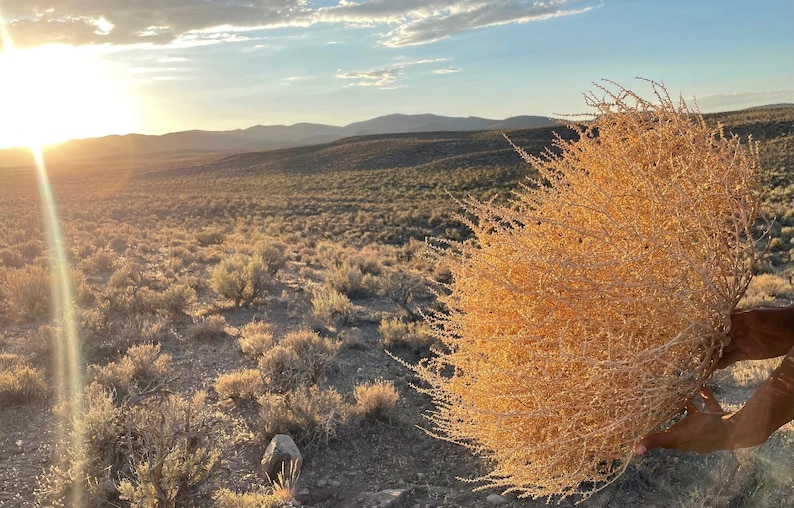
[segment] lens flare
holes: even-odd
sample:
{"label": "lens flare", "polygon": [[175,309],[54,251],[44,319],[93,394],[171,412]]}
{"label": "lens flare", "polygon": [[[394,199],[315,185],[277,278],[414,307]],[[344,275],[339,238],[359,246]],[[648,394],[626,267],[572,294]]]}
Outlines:
{"label": "lens flare", "polygon": [[[78,336],[73,301],[70,268],[65,254],[64,241],[56,206],[41,146],[30,146],[36,168],[36,174],[49,256],[52,309],[52,318],[59,332],[55,338],[53,363],[56,376],[55,383],[59,403],[68,403],[71,412],[63,416],[64,420],[60,426],[69,435],[61,436],[74,447],[78,446],[82,447],[84,442],[84,433],[80,423],[82,410],[82,390],[83,386],[80,342]],[[7,29],[5,20],[0,12],[0,42],[5,53],[13,52],[15,48]],[[77,481],[68,501],[70,506],[84,506],[81,481]],[[80,479],[84,476],[81,471],[74,471],[74,478]],[[38,119],[46,122],[46,118]]]}

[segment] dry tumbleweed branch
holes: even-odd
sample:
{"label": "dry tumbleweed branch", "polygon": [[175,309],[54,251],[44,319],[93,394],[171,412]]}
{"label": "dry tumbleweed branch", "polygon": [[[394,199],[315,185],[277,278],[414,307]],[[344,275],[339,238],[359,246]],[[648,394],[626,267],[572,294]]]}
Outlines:
{"label": "dry tumbleweed branch", "polygon": [[726,342],[731,313],[748,284],[757,253],[751,230],[759,207],[757,144],[742,145],[737,137],[726,137],[720,128],[712,128],[681,99],[674,104],[663,85],[651,82],[656,103],[616,85],[596,87],[606,97],[586,96],[587,103],[598,111],[595,120],[583,126],[571,125],[580,134],[577,141],[554,140],[557,150],[536,158],[516,148],[541,176],[517,192],[511,206],[467,200],[466,207],[474,238],[463,243],[447,242],[438,252],[455,277],[441,298],[449,311],[428,317],[445,350],[415,366],[437,408],[429,416],[438,437],[467,446],[490,461],[492,471],[476,481],[525,497],[588,496],[624,472],[637,440],[668,422],[709,378]]}

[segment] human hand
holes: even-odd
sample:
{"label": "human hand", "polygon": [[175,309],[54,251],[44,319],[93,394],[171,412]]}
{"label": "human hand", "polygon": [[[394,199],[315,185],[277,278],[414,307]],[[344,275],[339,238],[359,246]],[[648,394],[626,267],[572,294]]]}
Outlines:
{"label": "human hand", "polygon": [[750,309],[734,311],[731,317],[730,343],[724,347],[723,353],[717,364],[718,369],[724,368],[737,361],[750,359],[754,360],[772,358],[786,354],[794,345],[794,306],[786,307],[759,307]]}
{"label": "human hand", "polygon": [[635,453],[639,455],[655,448],[664,448],[703,453],[711,452],[716,450],[733,448],[736,429],[736,424],[733,413],[724,412],[708,387],[704,386],[701,392],[701,396],[706,406],[706,411],[701,411],[691,400],[686,403],[687,416],[667,429],[660,432],[648,435],[635,445]]}

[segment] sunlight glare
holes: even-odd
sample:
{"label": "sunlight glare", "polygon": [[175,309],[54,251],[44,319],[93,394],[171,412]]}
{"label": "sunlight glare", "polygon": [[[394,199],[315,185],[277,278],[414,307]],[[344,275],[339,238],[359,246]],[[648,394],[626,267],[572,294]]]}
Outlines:
{"label": "sunlight glare", "polygon": [[[62,428],[66,432],[73,447],[83,447],[85,430],[80,422],[82,410],[83,370],[80,340],[78,336],[71,280],[71,269],[67,258],[61,226],[41,147],[51,139],[47,136],[57,136],[58,130],[15,131],[22,136],[18,140],[29,144],[35,163],[37,180],[49,257],[50,279],[50,288],[52,303],[52,323],[60,330],[53,343],[54,354],[55,386],[57,393],[57,402],[70,402],[70,414],[64,418]],[[17,94],[5,95],[24,82],[35,86],[38,76],[31,80],[25,73],[27,63],[15,69],[14,65],[26,60],[18,60],[20,53],[16,50],[0,16],[0,40],[5,51],[0,67],[5,72],[12,70],[18,71],[17,79],[4,73],[0,75],[0,119],[2,140],[8,141],[7,135],[14,132],[15,122],[38,117],[35,107],[28,112],[31,116],[25,116],[26,107],[35,101],[38,93],[46,93],[46,89],[16,90]],[[77,481],[73,491],[69,496],[70,506],[84,506],[82,483]],[[42,116],[37,118],[41,122],[50,122],[53,116]],[[78,478],[82,473],[80,464],[75,464],[75,474]],[[11,110],[15,97],[21,101]]]}
{"label": "sunlight glare", "polygon": [[6,43],[6,50],[0,57],[0,149],[16,146],[40,147],[72,139],[103,136],[108,134],[133,132],[137,127],[137,120],[130,93],[126,93],[124,82],[116,68],[89,48],[77,48],[61,45],[51,45],[27,49],[15,49]]}

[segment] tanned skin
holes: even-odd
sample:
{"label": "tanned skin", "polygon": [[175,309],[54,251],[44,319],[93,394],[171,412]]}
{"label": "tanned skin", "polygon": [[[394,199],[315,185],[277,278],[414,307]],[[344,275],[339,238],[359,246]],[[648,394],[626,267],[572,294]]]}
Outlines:
{"label": "tanned skin", "polygon": [[640,454],[657,447],[703,453],[719,450],[731,450],[759,445],[765,442],[774,431],[794,419],[794,305],[786,307],[762,307],[735,311],[731,317],[730,344],[726,346],[717,367],[724,368],[737,361],[750,359],[755,360],[773,358],[784,355],[780,365],[739,411],[733,412],[724,412],[709,389],[705,385],[701,394],[707,411],[700,411],[691,400],[687,405],[687,416],[666,430],[646,436],[635,447],[635,453]]}

